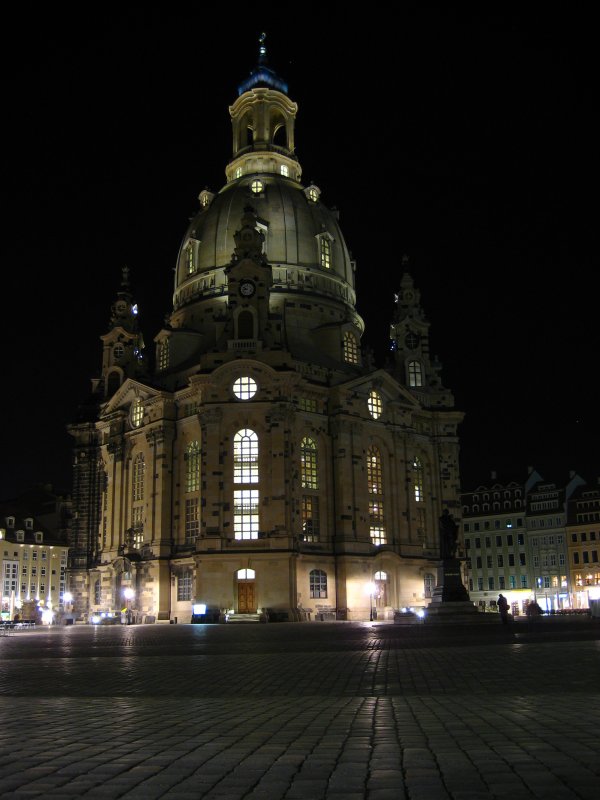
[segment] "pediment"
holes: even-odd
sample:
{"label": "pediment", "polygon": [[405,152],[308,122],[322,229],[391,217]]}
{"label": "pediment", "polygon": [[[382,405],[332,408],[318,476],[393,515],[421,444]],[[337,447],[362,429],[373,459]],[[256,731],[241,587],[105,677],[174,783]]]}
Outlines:
{"label": "pediment", "polygon": [[339,388],[345,389],[356,392],[364,392],[365,396],[373,389],[380,392],[389,401],[397,401],[415,410],[422,408],[419,402],[385,370],[380,369],[366,375],[361,376],[345,383],[341,384]]}
{"label": "pediment", "polygon": [[144,403],[160,396],[164,393],[133,379],[128,378],[102,409],[102,416],[113,414],[121,410],[127,412],[135,399],[140,398]]}

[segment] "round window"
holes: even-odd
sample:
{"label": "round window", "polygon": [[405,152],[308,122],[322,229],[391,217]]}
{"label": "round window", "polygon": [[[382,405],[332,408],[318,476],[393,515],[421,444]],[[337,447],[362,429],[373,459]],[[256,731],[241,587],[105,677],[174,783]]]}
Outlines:
{"label": "round window", "polygon": [[255,194],[261,194],[264,190],[264,184],[260,179],[255,179],[251,182],[250,187],[251,191]]}
{"label": "round window", "polygon": [[254,397],[258,389],[256,382],[250,376],[242,376],[233,382],[233,392],[236,397],[241,400],[248,400]]}

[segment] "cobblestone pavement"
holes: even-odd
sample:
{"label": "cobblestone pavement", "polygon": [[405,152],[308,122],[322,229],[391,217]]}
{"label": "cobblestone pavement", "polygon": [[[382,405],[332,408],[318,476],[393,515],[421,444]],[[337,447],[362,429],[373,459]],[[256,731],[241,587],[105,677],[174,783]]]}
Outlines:
{"label": "cobblestone pavement", "polygon": [[69,627],[17,632],[0,638],[0,798],[200,798],[392,800],[592,799],[600,796],[600,621],[547,620],[533,624],[413,627],[360,623],[194,626]]}

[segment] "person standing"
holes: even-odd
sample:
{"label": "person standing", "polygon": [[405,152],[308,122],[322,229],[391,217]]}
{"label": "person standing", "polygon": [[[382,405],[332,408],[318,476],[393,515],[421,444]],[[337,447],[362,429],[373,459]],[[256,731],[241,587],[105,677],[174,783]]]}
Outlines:
{"label": "person standing", "polygon": [[499,594],[498,603],[497,603],[499,610],[501,618],[503,624],[508,624],[509,605],[507,599],[501,594]]}

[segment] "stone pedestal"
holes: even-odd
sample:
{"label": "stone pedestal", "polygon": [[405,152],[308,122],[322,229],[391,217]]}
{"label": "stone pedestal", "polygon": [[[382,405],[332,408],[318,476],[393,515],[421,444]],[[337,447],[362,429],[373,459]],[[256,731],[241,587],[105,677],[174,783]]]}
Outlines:
{"label": "stone pedestal", "polygon": [[459,559],[453,558],[444,559],[438,574],[438,584],[434,590],[432,600],[426,611],[425,621],[447,621],[452,622],[473,621],[481,616],[474,604],[470,601],[468,592],[462,582]]}

